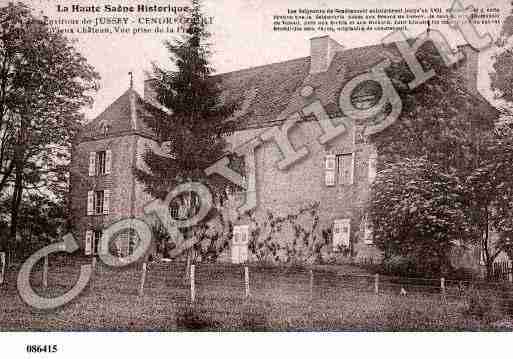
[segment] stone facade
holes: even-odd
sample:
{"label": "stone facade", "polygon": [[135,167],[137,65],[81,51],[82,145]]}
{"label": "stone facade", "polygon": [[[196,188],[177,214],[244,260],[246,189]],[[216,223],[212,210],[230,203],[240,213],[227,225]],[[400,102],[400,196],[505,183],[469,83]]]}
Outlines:
{"label": "stone facade", "polygon": [[[334,229],[334,221],[345,221],[343,229],[350,238],[349,252],[345,253],[347,260],[379,259],[381,255],[366,235],[365,208],[374,171],[376,154],[373,146],[362,134],[362,128],[353,121],[337,122],[341,115],[338,103],[338,97],[344,85],[354,77],[366,72],[382,57],[382,47],[376,46],[347,50],[327,36],[313,39],[310,57],[220,75],[224,99],[239,101],[241,105],[237,118],[240,124],[239,130],[229,137],[232,148],[236,148],[270,130],[281,126],[290,114],[299,113],[316,99],[320,102],[335,125],[345,125],[346,132],[326,144],[321,144],[319,138],[323,133],[317,119],[303,119],[288,132],[288,137],[294,149],[307,148],[308,155],[285,170],[278,169],[278,163],[284,156],[273,140],[263,142],[255,151],[257,205],[255,216],[263,222],[268,212],[281,216],[292,215],[306,205],[318,202],[319,230]],[[145,167],[141,157],[147,147],[156,146],[155,138],[144,121],[144,104],[154,104],[151,81],[146,81],[144,100],[130,89],[85,128],[77,140],[73,154],[71,173],[72,188],[71,203],[75,218],[76,238],[80,238],[81,247],[85,247],[85,233],[89,230],[100,229],[120,219],[144,217],[143,208],[151,199],[144,191],[144,186],[136,181],[132,172],[134,166]],[[466,56],[466,63],[458,69],[465,80],[470,91],[480,96],[476,86],[478,62],[478,53],[468,47],[461,48]],[[90,177],[88,170],[90,153],[107,150],[112,152],[111,174]],[[109,214],[87,215],[88,191],[110,189]],[[335,158],[334,182],[327,184],[327,160]],[[293,239],[293,228],[283,228],[279,241],[290,243]],[[341,259],[336,247],[331,244],[323,248],[323,256],[328,257],[333,254]],[[227,207],[234,208],[244,202],[240,195],[232,198]],[[342,177],[347,169],[351,172],[352,181],[346,183]],[[234,225],[251,225],[247,218],[239,218]],[[234,260],[230,253],[223,253],[220,260]]]}
{"label": "stone facade", "polygon": [[[85,240],[87,231],[101,231],[111,224],[126,218],[142,218],[143,202],[150,200],[144,192],[141,184],[136,181],[132,170],[141,160],[140,156],[145,143],[152,143],[151,134],[138,118],[140,126],[134,125],[132,111],[141,112],[143,108],[133,104],[142,100],[134,91],[130,89],[96,119],[86,126],[77,139],[73,149],[70,172],[71,184],[71,209],[74,219],[75,238],[79,238],[80,247],[85,251]],[[104,209],[108,207],[108,215],[105,210],[101,213],[88,213],[88,193],[98,191],[109,191],[109,199],[103,202]],[[90,173],[90,157],[96,153],[110,151],[110,164],[106,164],[109,168],[106,174]],[[123,243],[124,251],[128,244]]]}

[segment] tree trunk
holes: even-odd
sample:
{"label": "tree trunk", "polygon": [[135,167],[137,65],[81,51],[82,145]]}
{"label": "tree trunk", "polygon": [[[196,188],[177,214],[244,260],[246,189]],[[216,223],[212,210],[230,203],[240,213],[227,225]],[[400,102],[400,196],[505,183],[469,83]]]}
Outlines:
{"label": "tree trunk", "polygon": [[15,184],[13,194],[11,201],[11,210],[10,231],[8,239],[7,248],[8,251],[12,251],[14,244],[16,241],[16,237],[18,225],[18,219],[19,209],[23,192],[23,174],[21,168],[16,167],[16,171]]}

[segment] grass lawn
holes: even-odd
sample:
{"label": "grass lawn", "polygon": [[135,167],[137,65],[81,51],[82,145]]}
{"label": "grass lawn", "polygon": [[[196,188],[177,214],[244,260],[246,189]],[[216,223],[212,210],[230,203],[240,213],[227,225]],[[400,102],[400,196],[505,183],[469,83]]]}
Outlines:
{"label": "grass lawn", "polygon": [[[496,330],[492,323],[510,318],[495,306],[490,312],[477,316],[468,314],[470,302],[466,296],[449,294],[444,301],[435,286],[427,286],[422,290],[414,290],[414,285],[410,286],[406,296],[399,296],[401,284],[383,283],[378,295],[374,294],[374,281],[372,276],[357,271],[347,276],[347,268],[315,269],[312,293],[310,290],[310,271],[303,269],[250,267],[250,299],[244,299],[244,272],[242,267],[227,265],[197,265],[196,302],[190,306],[189,287],[183,280],[184,265],[168,264],[151,264],[148,270],[144,296],[137,295],[141,273],[140,266],[121,269],[113,269],[98,265],[96,273],[86,290],[72,302],[57,310],[43,311],[31,308],[22,301],[16,290],[16,271],[9,271],[6,283],[0,287],[0,331],[136,331],[223,330],[330,331],[467,330]],[[48,290],[41,289],[41,272],[36,267],[32,279],[34,290],[46,296],[57,296],[69,290],[78,277],[79,266],[51,260]]]}

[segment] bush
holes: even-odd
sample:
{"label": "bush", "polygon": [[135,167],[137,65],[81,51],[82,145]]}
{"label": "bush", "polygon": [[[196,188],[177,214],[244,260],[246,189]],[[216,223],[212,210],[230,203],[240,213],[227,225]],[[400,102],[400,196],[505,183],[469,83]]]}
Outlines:
{"label": "bush", "polygon": [[442,271],[439,260],[428,260],[424,258],[395,256],[384,260],[381,265],[376,266],[376,271],[381,274],[393,276],[419,278],[438,278],[443,277],[447,279],[460,280],[467,280],[471,279],[476,275],[472,271],[462,268],[458,269],[450,268],[446,268]]}
{"label": "bush", "polygon": [[409,258],[401,257],[397,256],[389,259],[384,260],[378,271],[381,274],[393,276],[408,277],[421,277],[425,276],[425,273],[421,273],[418,267],[413,259]]}
{"label": "bush", "polygon": [[468,268],[457,268],[452,270],[447,274],[446,279],[457,281],[470,281],[475,280],[476,276],[476,274],[472,269]]}

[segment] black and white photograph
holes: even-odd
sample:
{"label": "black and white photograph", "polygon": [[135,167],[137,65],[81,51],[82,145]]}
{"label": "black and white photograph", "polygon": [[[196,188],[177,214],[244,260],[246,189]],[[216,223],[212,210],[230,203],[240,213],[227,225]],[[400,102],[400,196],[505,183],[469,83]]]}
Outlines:
{"label": "black and white photograph", "polygon": [[[99,341],[125,344],[125,358],[171,352],[183,333],[188,349],[173,354],[197,357],[205,347],[198,338],[217,342],[207,334],[218,333],[220,342],[252,340],[249,357],[267,349],[265,336],[277,346],[297,346],[292,357],[322,355],[298,350],[310,340],[332,338],[334,355],[349,342],[360,347],[373,347],[373,338],[408,346],[401,354],[410,357],[441,333],[459,338],[474,333],[466,345],[495,346],[479,341],[487,331],[506,344],[513,329],[513,9],[509,0],[391,0],[140,0],[1,0],[0,5],[0,347],[13,347],[9,358],[80,358],[91,350],[98,354]],[[142,338],[150,334],[161,344],[151,345]],[[382,354],[381,343],[368,357]]]}

